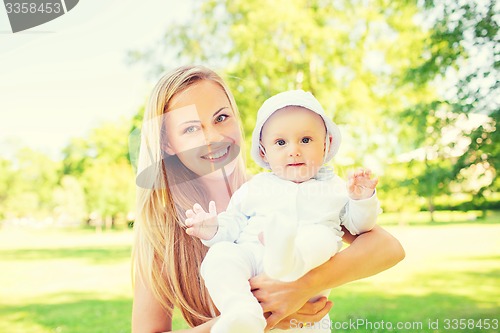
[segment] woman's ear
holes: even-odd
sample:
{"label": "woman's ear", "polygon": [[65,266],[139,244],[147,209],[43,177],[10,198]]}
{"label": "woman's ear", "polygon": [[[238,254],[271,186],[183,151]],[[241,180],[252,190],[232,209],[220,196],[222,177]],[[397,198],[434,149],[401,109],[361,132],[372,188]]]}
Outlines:
{"label": "woman's ear", "polygon": [[175,155],[175,153],[170,144],[170,143],[166,142],[168,143],[162,143],[161,146],[162,151],[166,152],[169,155]]}

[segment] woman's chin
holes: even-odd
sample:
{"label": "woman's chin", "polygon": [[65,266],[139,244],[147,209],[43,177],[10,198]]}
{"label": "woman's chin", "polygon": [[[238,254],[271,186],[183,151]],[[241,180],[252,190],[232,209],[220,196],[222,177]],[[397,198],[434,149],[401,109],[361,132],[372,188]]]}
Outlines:
{"label": "woman's chin", "polygon": [[[224,173],[226,178],[233,174],[238,162],[237,158],[222,167],[215,169],[214,171],[201,176],[201,178],[207,180],[216,181],[225,180],[224,177]],[[221,172],[223,168],[224,172]]]}

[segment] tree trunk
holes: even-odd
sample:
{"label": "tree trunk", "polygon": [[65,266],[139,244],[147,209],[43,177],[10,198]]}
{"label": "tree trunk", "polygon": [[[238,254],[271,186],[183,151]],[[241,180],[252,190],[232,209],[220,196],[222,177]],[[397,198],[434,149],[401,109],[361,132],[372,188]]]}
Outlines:
{"label": "tree trunk", "polygon": [[105,226],[106,230],[111,230],[112,228],[112,217],[108,215],[107,217],[106,215],[105,222]]}
{"label": "tree trunk", "polygon": [[434,218],[434,214],[435,208],[433,200],[433,196],[432,195],[428,197],[428,208],[430,215],[430,222],[433,223],[435,222]]}

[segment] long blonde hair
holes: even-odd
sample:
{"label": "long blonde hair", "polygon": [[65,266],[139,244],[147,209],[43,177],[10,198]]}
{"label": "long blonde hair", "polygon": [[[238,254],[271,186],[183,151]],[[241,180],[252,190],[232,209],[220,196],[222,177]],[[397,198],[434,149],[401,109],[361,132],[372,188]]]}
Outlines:
{"label": "long blonde hair", "polygon": [[[183,212],[198,202],[203,206],[207,204],[205,192],[201,183],[194,180],[188,169],[176,157],[165,159],[161,151],[162,123],[154,120],[168,112],[170,102],[175,95],[201,80],[209,80],[219,85],[226,94],[233,112],[238,121],[242,133],[240,116],[234,98],[221,77],[211,70],[202,66],[183,66],[164,75],[155,86],[145,111],[141,138],[141,147],[139,156],[138,173],[148,168],[154,171],[143,173],[142,185],[137,188],[136,215],[134,226],[135,235],[132,258],[133,278],[138,277],[145,285],[149,287],[161,305],[168,311],[172,311],[174,306],[180,309],[183,316],[190,326],[197,326],[217,315],[216,309],[212,302],[199,273],[201,263],[207,251],[206,247],[197,239],[186,234],[183,222]],[[245,180],[245,168],[242,152],[238,157],[238,163],[233,173],[228,177],[230,187],[234,192]],[[172,181],[180,178],[191,181]]]}

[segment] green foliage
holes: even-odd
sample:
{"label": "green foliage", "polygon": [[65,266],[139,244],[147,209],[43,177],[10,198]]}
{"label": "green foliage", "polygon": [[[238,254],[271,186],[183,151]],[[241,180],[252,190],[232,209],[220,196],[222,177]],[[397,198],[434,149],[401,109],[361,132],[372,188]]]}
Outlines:
{"label": "green foliage", "polygon": [[122,161],[111,163],[112,164],[97,160],[90,167],[86,169],[81,179],[86,192],[87,203],[90,212],[98,213],[98,218],[113,217],[117,217],[120,213],[126,215],[132,210],[135,191],[135,184],[133,181],[133,173],[130,165],[127,161]]}
{"label": "green foliage", "polygon": [[0,159],[0,219],[5,218],[8,212],[7,205],[7,201],[12,194],[12,190],[16,187],[14,185],[15,179],[14,177],[15,173],[12,166],[12,162],[8,160]]}
{"label": "green foliage", "polygon": [[[301,88],[313,92],[336,122],[341,125],[344,139],[339,153],[334,162],[344,168],[349,165],[364,165],[369,167],[375,162],[382,173],[392,177],[393,163],[402,173],[397,183],[391,177],[388,184],[381,183],[379,193],[389,199],[391,209],[417,207],[414,198],[425,198],[428,210],[433,211],[435,197],[459,191],[472,193],[477,206],[485,195],[499,188],[493,181],[498,165],[499,141],[495,129],[498,116],[498,45],[498,23],[495,19],[495,1],[489,0],[478,3],[472,0],[454,1],[339,1],[333,2],[296,0],[292,1],[244,1],[208,0],[199,3],[189,22],[171,24],[162,40],[149,51],[131,53],[131,58],[148,62],[154,71],[165,70],[165,58],[172,57],[168,67],[188,63],[205,63],[224,73],[239,105],[247,138],[252,131],[257,109],[266,98],[283,90]],[[470,112],[479,112],[492,116],[474,128],[461,126],[473,118]],[[261,171],[247,155],[250,173]],[[278,18],[268,13],[280,13]],[[478,170],[486,170],[483,176]]]}
{"label": "green foliage", "polygon": [[54,202],[55,206],[53,214],[56,220],[61,224],[74,224],[83,222],[88,216],[88,212],[85,201],[85,195],[82,186],[76,177],[69,175],[64,175],[60,181],[60,185],[54,189]]}
{"label": "green foliage", "polygon": [[401,186],[401,184],[408,180],[408,171],[405,163],[392,163],[387,166],[383,175],[380,176],[379,180],[379,184],[377,187],[377,194],[381,202],[381,205],[384,212],[398,212],[402,211],[413,212],[420,210],[420,205],[418,201],[418,196],[412,191],[410,186]]}
{"label": "green foliage", "polygon": [[89,143],[83,138],[72,138],[67,146],[62,150],[63,156],[63,174],[67,175],[80,176],[84,171],[88,165],[90,159],[88,155]]}
{"label": "green foliage", "polygon": [[77,178],[85,193],[86,205],[89,214],[95,215],[95,219],[115,218],[126,215],[132,211],[135,189],[133,179],[133,172],[129,162],[128,137],[131,125],[127,119],[112,123],[105,123],[91,131],[88,138],[73,140],[65,150],[66,155],[63,163],[67,172],[72,171],[73,175]]}
{"label": "green foliage", "polygon": [[[418,194],[427,197],[429,201],[429,211],[433,210],[432,198],[449,190],[443,187],[443,183],[459,186],[460,191],[472,193],[473,207],[486,203],[484,193],[496,189],[493,180],[498,169],[498,161],[499,141],[495,132],[496,125],[499,115],[498,88],[498,48],[494,45],[498,37],[498,22],[494,19],[495,11],[495,1],[484,1],[480,3],[465,0],[457,2],[453,1],[425,1],[427,19],[422,20],[432,24],[430,39],[425,43],[423,51],[423,61],[408,71],[402,83],[414,87],[436,86],[436,81],[445,84],[447,80],[455,84],[435,99],[425,103],[420,102],[401,114],[402,120],[412,125],[403,129],[406,139],[414,145],[414,149],[423,149],[426,169],[410,183]],[[472,112],[489,114],[490,118],[472,129],[462,125],[472,119]],[[454,132],[454,139],[448,140],[443,137]],[[477,61],[476,56],[481,56],[482,61]],[[468,140],[468,145],[462,145]]]}
{"label": "green foliage", "polygon": [[[386,210],[396,211],[420,209],[422,200],[426,200],[428,209],[447,206],[434,200],[463,192],[471,197],[470,207],[491,207],[487,199],[499,191],[500,181],[496,176],[500,166],[500,138],[496,127],[500,117],[499,94],[498,11],[494,0],[477,1],[388,0],[363,1],[281,0],[275,1],[253,0],[207,0],[198,2],[189,21],[169,23],[161,41],[151,50],[130,52],[130,60],[147,62],[156,76],[165,69],[188,63],[203,63],[222,73],[235,96],[242,115],[247,149],[258,109],[266,98],[280,91],[300,88],[313,92],[333,119],[341,126],[343,141],[334,162],[341,171],[355,165],[370,167],[381,177],[379,192]],[[22,148],[12,160],[0,159],[0,219],[21,217],[68,216],[75,220],[86,220],[90,214],[104,220],[122,219],[133,210],[134,190],[132,163],[137,146],[128,146],[129,133],[139,130],[144,112],[143,106],[133,119],[104,124],[92,130],[87,137],[75,138],[63,149],[63,161],[57,162],[40,153]],[[488,115],[474,127],[461,125],[475,119],[476,114]],[[261,171],[250,158],[246,149],[250,173]]]}
{"label": "green foliage", "polygon": [[[168,64],[174,66],[188,62],[213,64],[214,69],[221,68],[234,94],[243,117],[245,131],[248,137],[253,128],[256,112],[265,99],[284,90],[301,88],[313,92],[327,111],[343,128],[349,139],[336,162],[342,164],[360,163],[369,156],[376,156],[380,160],[392,153],[389,142],[393,142],[396,123],[386,116],[401,108],[409,99],[413,99],[414,92],[405,88],[400,90],[395,86],[399,79],[419,57],[419,49],[427,36],[412,19],[418,10],[416,3],[405,1],[374,1],[367,3],[356,1],[339,1],[334,4],[322,1],[234,1],[214,0],[200,3],[190,20],[183,24],[173,24],[169,26],[163,40],[151,50],[142,54],[135,52],[134,56],[151,64],[155,70],[166,62],[154,63],[154,59],[162,59],[171,55],[173,61]],[[278,18],[268,13],[280,13]]]}
{"label": "green foliage", "polygon": [[56,224],[76,224],[88,220],[90,215],[100,220],[108,219],[114,222],[120,219],[124,224],[127,215],[132,212],[135,190],[133,179],[133,172],[128,159],[128,136],[130,129],[130,121],[121,120],[113,123],[107,123],[93,129],[87,138],[74,138],[63,150],[63,160],[56,162],[45,155],[28,148],[20,148],[13,160],[0,159],[0,219],[30,218],[40,220],[50,216]]}
{"label": "green foliage", "polygon": [[29,148],[22,148],[17,151],[16,155],[12,161],[0,160],[0,171],[2,175],[0,179],[0,216],[7,218],[29,217],[33,218],[44,217],[50,214],[54,207],[52,199],[53,193],[53,188],[57,185],[60,168],[60,163],[54,161],[43,154],[35,151]]}
{"label": "green foliage", "polygon": [[[459,157],[452,171],[457,182],[465,185],[466,191],[473,193],[475,197],[482,197],[485,191],[498,191],[499,188],[498,177],[495,177],[500,169],[500,162],[498,156],[500,156],[500,134],[496,129],[497,123],[500,117],[500,110],[494,112],[488,122],[481,125],[469,133],[470,142],[467,149],[464,154]],[[471,185],[470,182],[474,182],[475,186]]]}

